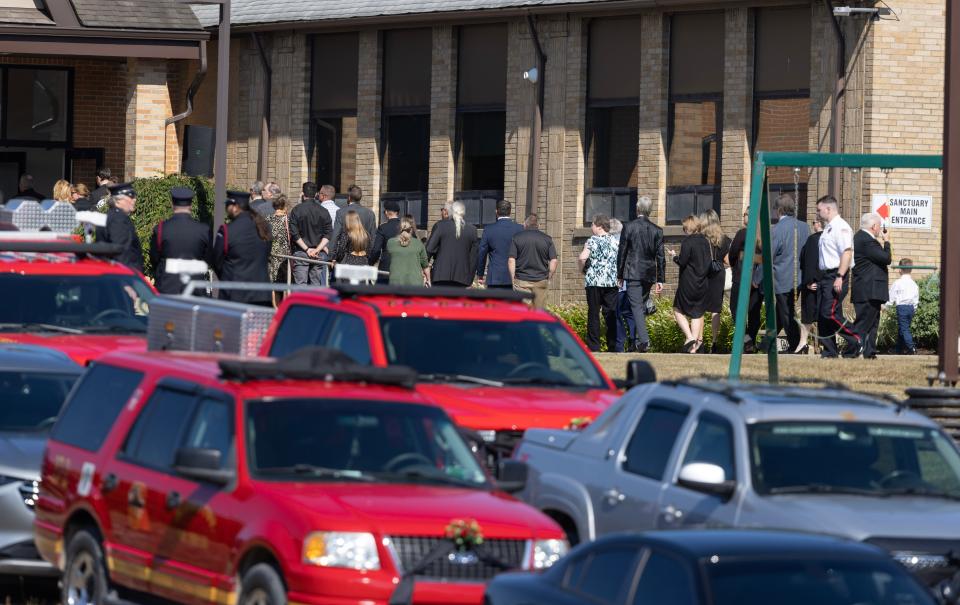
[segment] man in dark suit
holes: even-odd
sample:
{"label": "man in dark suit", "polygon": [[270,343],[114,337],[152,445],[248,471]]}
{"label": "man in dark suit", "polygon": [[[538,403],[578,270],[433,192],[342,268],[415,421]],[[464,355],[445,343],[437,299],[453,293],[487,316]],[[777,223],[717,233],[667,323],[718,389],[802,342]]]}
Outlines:
{"label": "man in dark suit", "polygon": [[631,347],[637,352],[646,352],[649,347],[649,335],[646,324],[647,307],[650,300],[651,290],[658,294],[662,291],[665,278],[665,261],[662,229],[649,220],[649,215],[652,210],[652,199],[641,195],[636,204],[637,219],[626,224],[622,230],[618,249],[617,268],[618,284],[626,283],[626,292],[637,327],[635,335],[636,340]]}
{"label": "man in dark suit", "polygon": [[514,235],[523,231],[523,227],[511,218],[512,210],[511,202],[504,200],[499,200],[496,207],[497,221],[484,228],[479,247],[477,273],[480,283],[486,283],[487,288],[501,288],[512,289],[513,285],[508,268],[508,259],[510,246]]}
{"label": "man in dark suit", "polygon": [[97,240],[101,242],[117,244],[123,249],[115,258],[116,261],[140,273],[144,271],[141,243],[135,226],[130,216],[134,211],[136,206],[136,193],[131,182],[110,187],[109,207],[105,227],[97,229]]}
{"label": "man in dark suit", "polygon": [[[173,216],[159,223],[154,228],[151,236],[149,257],[153,268],[156,288],[162,294],[180,294],[185,286],[181,273],[168,272],[168,260],[179,260],[208,261],[210,254],[210,227],[191,217],[191,207],[195,193],[190,187],[174,187],[170,192],[173,208]],[[198,280],[207,279],[205,272],[186,276],[190,279]]]}
{"label": "man in dark suit", "polygon": [[[386,200],[384,204],[384,213],[387,220],[381,223],[376,231],[369,260],[370,265],[374,265],[379,261],[378,267],[380,271],[390,272],[390,255],[387,249],[387,242],[399,234],[400,226],[400,220],[399,216],[400,208],[399,202],[395,200]],[[385,284],[389,282],[389,275],[379,274],[378,283]]]}
{"label": "man in dark suit", "polygon": [[861,229],[853,238],[854,255],[852,299],[856,313],[854,330],[859,337],[864,358],[872,359],[876,357],[876,343],[881,307],[888,297],[889,291],[887,268],[891,263],[891,250],[887,235],[883,230],[881,217],[874,213],[863,214],[861,221]]}

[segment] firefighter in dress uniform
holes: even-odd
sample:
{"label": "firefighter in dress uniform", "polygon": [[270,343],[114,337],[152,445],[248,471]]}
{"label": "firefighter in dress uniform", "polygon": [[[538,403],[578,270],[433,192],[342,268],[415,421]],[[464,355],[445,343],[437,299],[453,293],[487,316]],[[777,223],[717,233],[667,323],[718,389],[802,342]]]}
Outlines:
{"label": "firefighter in dress uniform", "polygon": [[[213,268],[221,281],[269,283],[268,264],[272,237],[270,227],[260,214],[251,208],[249,203],[250,193],[229,191],[224,202],[226,213],[230,221],[219,228],[213,244],[212,257]],[[272,306],[271,291],[250,291],[222,289],[218,292],[220,299],[244,303]]]}
{"label": "firefighter in dress uniform", "polygon": [[119,245],[122,250],[115,258],[116,261],[140,273],[144,271],[143,253],[140,240],[130,215],[134,212],[136,204],[136,194],[131,182],[110,186],[106,224],[103,228],[98,227],[96,231],[97,241]]}
{"label": "firefighter in dress uniform", "polygon": [[[206,280],[206,273],[188,274],[172,273],[167,271],[167,259],[178,259],[208,262],[210,254],[210,227],[191,217],[191,208],[195,193],[190,187],[174,187],[170,192],[173,208],[173,216],[154,227],[150,240],[150,261],[153,268],[156,288],[161,294],[179,294],[183,292],[187,280]],[[189,277],[185,282],[183,275]]]}

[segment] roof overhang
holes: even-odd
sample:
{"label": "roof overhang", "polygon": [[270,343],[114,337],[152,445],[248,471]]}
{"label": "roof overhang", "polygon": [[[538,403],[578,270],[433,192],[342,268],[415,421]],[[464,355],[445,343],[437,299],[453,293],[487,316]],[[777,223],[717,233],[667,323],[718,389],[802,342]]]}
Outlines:
{"label": "roof overhang", "polygon": [[154,58],[161,59],[199,59],[201,46],[210,36],[206,31],[178,31],[174,32],[156,31],[112,30],[89,28],[38,27],[23,26],[19,27],[0,27],[0,54],[38,55],[76,57]]}

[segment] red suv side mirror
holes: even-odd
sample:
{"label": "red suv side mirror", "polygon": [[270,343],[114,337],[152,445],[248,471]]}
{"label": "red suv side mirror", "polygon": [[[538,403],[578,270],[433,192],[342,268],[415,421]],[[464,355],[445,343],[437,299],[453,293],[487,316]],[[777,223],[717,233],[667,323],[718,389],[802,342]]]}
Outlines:
{"label": "red suv side mirror", "polygon": [[222,485],[226,485],[232,482],[236,476],[233,469],[221,468],[221,454],[220,450],[210,449],[185,447],[180,449],[176,452],[174,470],[179,474],[195,480]]}

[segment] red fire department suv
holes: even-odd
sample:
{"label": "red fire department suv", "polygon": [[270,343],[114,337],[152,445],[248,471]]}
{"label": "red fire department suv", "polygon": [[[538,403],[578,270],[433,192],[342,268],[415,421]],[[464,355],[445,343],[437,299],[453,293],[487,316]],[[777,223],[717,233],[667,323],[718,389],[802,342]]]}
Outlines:
{"label": "red fire department suv", "polygon": [[63,238],[34,241],[4,239],[10,234],[0,234],[0,292],[4,292],[4,301],[0,308],[0,342],[40,345],[60,350],[82,365],[106,352],[118,349],[146,350],[147,312],[156,291],[140,274],[101,255],[111,252],[111,246],[103,244],[83,244]]}
{"label": "red fire department suv", "polygon": [[562,428],[599,415],[620,395],[615,386],[573,332],[561,321],[547,312],[530,309],[519,295],[511,291],[440,288],[408,288],[340,285],[328,290],[290,295],[281,306],[261,348],[262,355],[284,356],[306,345],[321,346],[341,351],[359,363],[380,366],[399,364],[413,367],[418,373],[418,392],[445,408],[458,423],[476,432],[488,451],[498,458],[510,453],[526,428]]}
{"label": "red fire department suv", "polygon": [[412,389],[416,376],[410,369],[361,367],[338,353],[312,347],[284,359],[219,359],[199,353],[110,353],[93,364],[74,391],[52,433],[43,464],[41,488],[36,511],[36,542],[43,557],[61,567],[63,603],[103,602],[104,597],[124,599],[129,589],[185,603],[327,604],[482,603],[484,582],[501,570],[549,568],[568,549],[561,530],[552,520],[501,491],[522,489],[526,466],[513,460],[504,464],[499,485],[492,482],[445,412]]}

